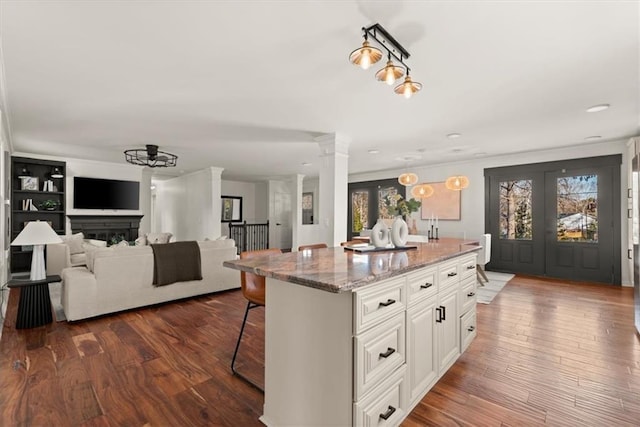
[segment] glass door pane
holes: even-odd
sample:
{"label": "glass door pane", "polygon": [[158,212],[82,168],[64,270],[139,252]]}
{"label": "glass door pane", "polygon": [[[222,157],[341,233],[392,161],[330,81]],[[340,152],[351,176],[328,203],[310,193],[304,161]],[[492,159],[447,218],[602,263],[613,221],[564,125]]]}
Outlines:
{"label": "glass door pane", "polygon": [[597,210],[598,192],[598,175],[580,175],[567,177],[558,177],[556,182],[557,194],[557,241],[565,241],[597,243],[598,239],[598,214]]}
{"label": "glass door pane", "polygon": [[351,209],[352,207],[352,220],[351,229],[352,233],[358,233],[364,229],[369,229],[370,225],[368,220],[369,204],[369,190],[357,190],[352,192]]}
{"label": "glass door pane", "polygon": [[533,236],[532,217],[533,204],[532,203],[532,180],[526,179],[525,180],[501,181],[499,185],[499,206],[500,218],[499,223],[500,231],[499,235],[500,239],[523,240],[532,240]]}

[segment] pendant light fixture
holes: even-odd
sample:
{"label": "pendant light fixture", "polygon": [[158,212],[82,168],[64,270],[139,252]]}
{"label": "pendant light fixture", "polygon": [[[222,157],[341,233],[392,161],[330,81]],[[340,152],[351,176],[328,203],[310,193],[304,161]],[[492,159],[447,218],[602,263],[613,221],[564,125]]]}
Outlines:
{"label": "pendant light fixture", "polygon": [[378,71],[375,76],[378,81],[384,81],[386,84],[391,85],[399,78],[405,73],[405,70],[401,67],[395,65],[391,59],[391,55],[389,53],[388,60],[386,66]]}
{"label": "pendant light fixture", "polygon": [[380,50],[375,47],[370,46],[367,33],[365,31],[364,36],[364,40],[362,46],[351,53],[349,58],[352,63],[359,66],[363,69],[368,69],[372,64],[376,63],[381,59],[383,54]]}
{"label": "pendant light fixture", "polygon": [[469,179],[463,175],[459,175],[455,176],[448,177],[445,183],[445,187],[450,190],[459,191],[463,189],[468,187],[469,183]]}
{"label": "pendant light fixture", "polygon": [[422,84],[417,82],[413,82],[409,74],[409,70],[407,69],[406,77],[403,83],[395,87],[394,92],[397,94],[402,95],[407,99],[411,97],[415,93],[421,90]]}
{"label": "pendant light fixture", "polygon": [[411,191],[411,194],[414,198],[419,199],[427,198],[433,195],[434,191],[434,188],[430,185],[425,183],[421,183],[413,187]]}
{"label": "pendant light fixture", "polygon": [[[355,50],[350,54],[349,58],[352,63],[366,70],[372,64],[378,61],[382,58],[382,51],[370,45],[369,41],[369,36],[380,46],[387,51],[388,60],[385,67],[376,72],[375,76],[377,80],[383,81],[389,85],[391,85],[405,73],[405,81],[394,89],[395,93],[403,95],[408,99],[415,93],[421,90],[423,84],[413,81],[409,75],[411,69],[405,64],[404,60],[410,57],[409,52],[392,36],[379,24],[377,23],[369,27],[362,27],[364,41],[362,47]],[[400,66],[394,64],[392,57],[402,65],[404,69]]]}
{"label": "pendant light fixture", "polygon": [[158,150],[158,146],[149,144],[143,149],[131,149],[124,151],[125,159],[127,162],[135,165],[146,166],[153,168],[160,167],[175,167],[177,164],[177,155],[163,151]]}
{"label": "pendant light fixture", "polygon": [[398,178],[398,182],[403,185],[406,186],[415,185],[418,181],[418,176],[414,173],[402,173]]}

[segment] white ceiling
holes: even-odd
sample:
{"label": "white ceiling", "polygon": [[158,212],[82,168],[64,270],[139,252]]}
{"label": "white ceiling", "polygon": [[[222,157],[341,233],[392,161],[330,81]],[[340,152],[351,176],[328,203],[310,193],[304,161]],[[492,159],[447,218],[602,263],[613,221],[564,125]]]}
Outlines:
{"label": "white ceiling", "polygon": [[[177,168],[157,172],[178,174],[211,166],[224,167],[223,179],[255,180],[278,175],[317,174],[320,151],[313,138],[334,131],[350,139],[349,171],[354,173],[406,167],[405,157],[422,157],[408,164],[412,166],[589,143],[585,137],[601,135],[599,142],[617,140],[639,134],[639,4],[631,1],[573,1],[515,2],[355,1],[12,1],[0,1],[1,42],[4,71],[4,107],[10,122],[11,140],[15,151],[125,163],[122,150],[154,144],[179,156]],[[379,21],[411,54],[412,78],[424,84],[423,91],[407,101],[373,77],[382,62],[365,71],[349,63],[348,54],[362,43],[361,29]],[[585,113],[587,106],[608,102],[612,108],[600,113]],[[445,137],[454,131],[463,135],[455,140]],[[380,149],[380,155],[367,154],[369,149]]]}

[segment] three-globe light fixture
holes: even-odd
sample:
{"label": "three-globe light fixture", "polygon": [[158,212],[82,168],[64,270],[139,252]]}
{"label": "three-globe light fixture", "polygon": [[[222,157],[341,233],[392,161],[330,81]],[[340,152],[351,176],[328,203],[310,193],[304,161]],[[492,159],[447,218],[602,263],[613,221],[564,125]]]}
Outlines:
{"label": "three-globe light fixture", "polygon": [[[387,51],[387,62],[384,68],[380,69],[375,75],[376,79],[384,82],[392,86],[396,80],[405,75],[404,82],[394,88],[395,93],[409,98],[415,93],[421,90],[422,83],[412,81],[410,74],[410,69],[403,61],[411,56],[409,52],[386,31],[380,24],[377,23],[369,27],[362,27],[364,40],[362,46],[351,53],[349,57],[351,63],[359,66],[364,69],[368,69],[373,64],[379,61],[383,56],[383,52],[370,44],[369,37],[376,41],[379,45]],[[393,63],[392,57],[405,67],[403,68]]]}

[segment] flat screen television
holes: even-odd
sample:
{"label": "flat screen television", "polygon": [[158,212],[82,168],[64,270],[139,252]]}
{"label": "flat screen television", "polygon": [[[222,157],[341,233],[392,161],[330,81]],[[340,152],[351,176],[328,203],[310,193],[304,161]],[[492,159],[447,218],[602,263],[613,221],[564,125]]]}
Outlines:
{"label": "flat screen television", "polygon": [[108,209],[139,210],[139,182],[107,179],[103,179],[82,177],[74,177],[73,203],[75,209]]}

